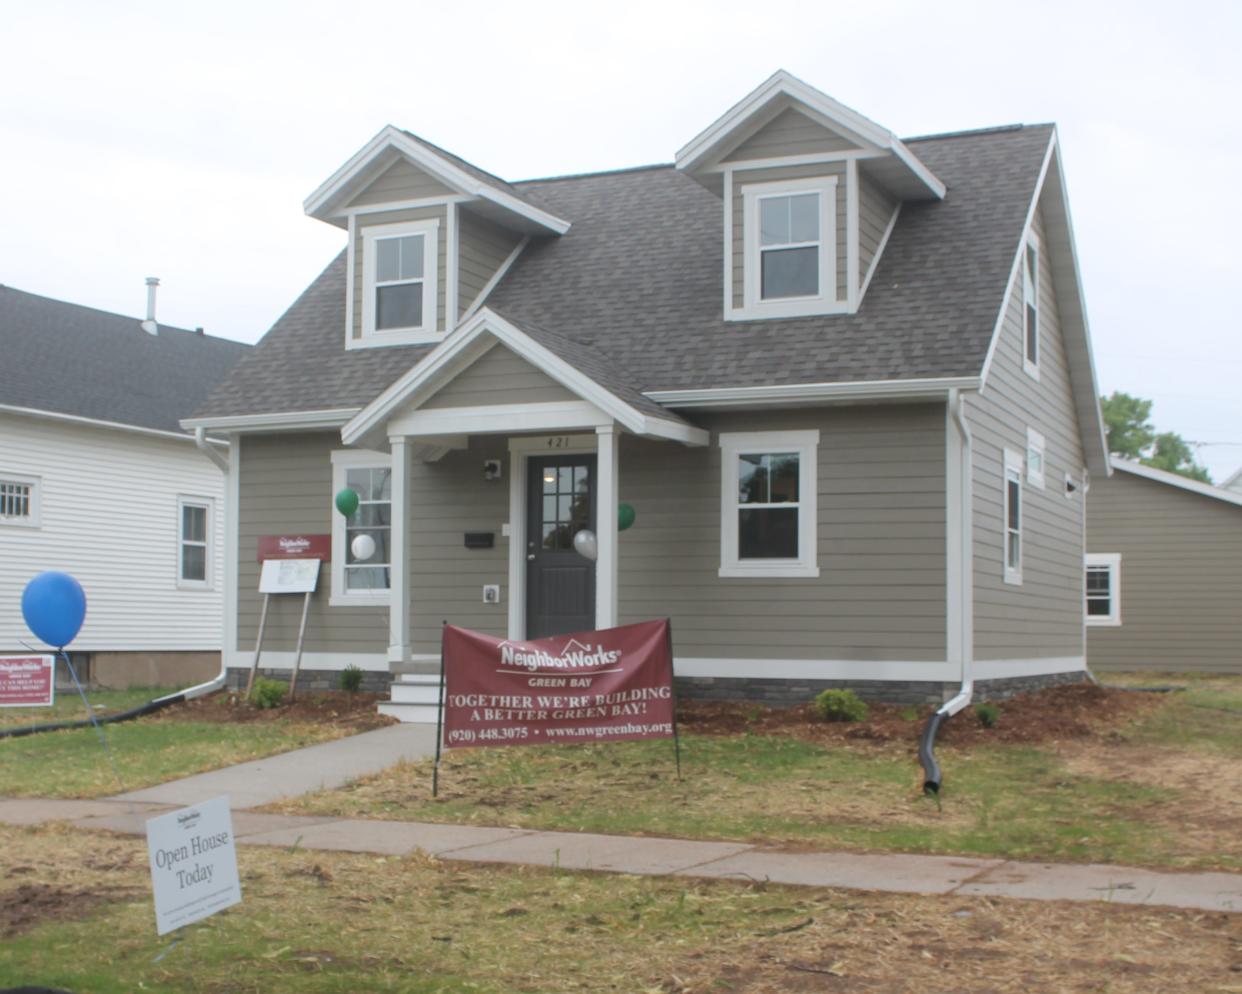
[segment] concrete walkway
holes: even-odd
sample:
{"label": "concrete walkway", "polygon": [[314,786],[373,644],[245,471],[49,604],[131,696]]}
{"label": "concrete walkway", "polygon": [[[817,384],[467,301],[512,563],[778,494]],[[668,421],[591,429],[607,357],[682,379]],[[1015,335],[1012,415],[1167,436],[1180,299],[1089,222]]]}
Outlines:
{"label": "concrete walkway", "polygon": [[425,726],[399,725],[102,800],[0,799],[0,822],[20,826],[60,820],[83,829],[145,835],[145,820],[168,810],[228,793],[236,839],[240,844],[397,855],[422,851],[442,859],[481,863],[533,865],[578,870],[768,882],[804,886],[936,895],[988,896],[1042,900],[1094,901],[1242,913],[1242,874],[1160,872],[1119,866],[1042,864],[966,857],[785,851],[751,844],[424,823],[274,815],[248,810],[286,797],[340,785],[353,778],[391,766],[398,758],[419,759],[434,754],[434,730]]}

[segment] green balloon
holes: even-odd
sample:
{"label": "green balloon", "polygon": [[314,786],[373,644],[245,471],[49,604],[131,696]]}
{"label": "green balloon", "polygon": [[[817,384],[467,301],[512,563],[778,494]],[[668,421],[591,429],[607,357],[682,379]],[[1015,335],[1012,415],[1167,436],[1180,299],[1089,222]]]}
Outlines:
{"label": "green balloon", "polygon": [[334,500],[336,508],[341,514],[347,518],[352,516],[357,511],[359,504],[359,498],[357,493],[351,488],[344,488],[337,493]]}
{"label": "green balloon", "polygon": [[636,519],[636,513],[632,505],[625,503],[618,504],[618,527],[619,531],[625,531],[633,525]]}

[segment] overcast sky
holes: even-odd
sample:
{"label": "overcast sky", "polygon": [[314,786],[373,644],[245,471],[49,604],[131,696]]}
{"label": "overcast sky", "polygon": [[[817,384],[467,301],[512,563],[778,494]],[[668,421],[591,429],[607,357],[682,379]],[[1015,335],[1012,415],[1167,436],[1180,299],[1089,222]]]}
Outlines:
{"label": "overcast sky", "polygon": [[160,276],[159,318],[253,343],[344,244],[343,232],[303,215],[301,201],[387,122],[407,128],[506,178],[517,179],[670,161],[677,149],[778,68],[784,68],[902,136],[1020,122],[1056,121],[1060,131],[1100,386],[1152,398],[1156,424],[1207,444],[1198,451],[1218,481],[1242,464],[1242,357],[1234,308],[1241,272],[1239,176],[1242,172],[1242,3],[1036,2],[694,3],[317,3],[70,3],[6,4],[0,77],[0,284],[141,317],[147,275]]}

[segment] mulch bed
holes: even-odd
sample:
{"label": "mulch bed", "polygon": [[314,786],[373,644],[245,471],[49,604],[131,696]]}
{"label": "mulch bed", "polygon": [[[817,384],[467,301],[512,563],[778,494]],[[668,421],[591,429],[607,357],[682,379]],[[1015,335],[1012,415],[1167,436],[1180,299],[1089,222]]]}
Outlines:
{"label": "mulch bed", "polygon": [[377,704],[388,699],[388,695],[362,692],[348,693],[341,691],[300,691],[295,702],[286,702],[275,708],[260,709],[244,703],[239,693],[224,691],[166,708],[147,720],[182,721],[224,723],[266,723],[289,722],[328,724],[359,731],[374,729],[395,723],[395,719],[378,714]]}
{"label": "mulch bed", "polygon": [[[1032,691],[994,702],[1000,714],[994,728],[982,727],[971,705],[942,725],[936,741],[943,744],[968,745],[991,743],[1030,744],[1113,735],[1118,727],[1144,714],[1159,702],[1153,695],[1083,683]],[[829,722],[820,717],[810,703],[785,709],[739,702],[681,701],[678,708],[679,727],[686,732],[709,735],[765,734],[784,735],[823,744],[849,742],[916,743],[933,708],[871,703],[867,720],[853,723]]]}

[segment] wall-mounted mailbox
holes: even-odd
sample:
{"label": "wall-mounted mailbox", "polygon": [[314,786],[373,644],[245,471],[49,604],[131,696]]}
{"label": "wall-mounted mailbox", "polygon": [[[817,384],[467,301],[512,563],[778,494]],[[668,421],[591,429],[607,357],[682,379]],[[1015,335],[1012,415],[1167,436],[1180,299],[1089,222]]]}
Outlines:
{"label": "wall-mounted mailbox", "polygon": [[467,549],[489,549],[494,548],[495,540],[495,536],[493,532],[468,532],[464,534],[464,544]]}

